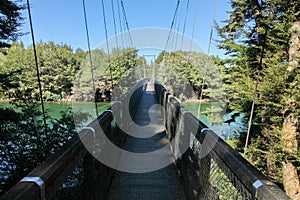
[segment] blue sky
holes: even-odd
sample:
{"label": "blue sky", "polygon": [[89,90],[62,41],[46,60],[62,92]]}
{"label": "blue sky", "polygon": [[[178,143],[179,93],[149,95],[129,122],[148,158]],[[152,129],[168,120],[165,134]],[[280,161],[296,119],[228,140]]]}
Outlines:
{"label": "blue sky", "polygon": [[[36,41],[53,41],[59,44],[69,44],[74,50],[80,48],[86,50],[87,44],[83,14],[82,0],[30,0],[34,30]],[[130,29],[149,27],[170,28],[177,1],[178,0],[123,0]],[[200,3],[196,26],[194,39],[207,51],[209,41],[209,37],[216,0],[190,0],[190,4],[187,21],[186,31],[186,35],[191,37],[197,2]],[[91,48],[96,48],[99,44],[105,40],[104,24],[103,22],[101,0],[85,0],[88,20],[88,24],[90,36]],[[226,12],[230,10],[229,0],[218,0],[216,19],[217,24],[229,17]],[[106,15],[107,15],[108,35],[113,37],[114,33],[113,19],[112,15],[111,0],[104,0]],[[180,0],[180,6],[178,12],[178,17],[177,21],[180,25],[180,31],[182,31],[185,15],[185,11],[187,0]],[[27,18],[27,10],[23,13],[25,18],[22,32],[29,32],[29,24]],[[28,34],[20,38],[26,46],[31,45],[31,36]],[[211,54],[223,57],[223,52],[217,49],[213,43],[211,51]],[[117,4],[118,0],[114,0],[117,18]],[[217,35],[215,30],[213,39],[217,39]]]}

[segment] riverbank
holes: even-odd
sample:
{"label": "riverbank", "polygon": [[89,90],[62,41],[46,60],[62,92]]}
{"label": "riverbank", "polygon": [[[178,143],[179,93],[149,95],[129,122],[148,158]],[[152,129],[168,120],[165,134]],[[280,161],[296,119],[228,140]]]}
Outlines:
{"label": "riverbank", "polygon": [[[95,111],[95,103],[91,102],[45,102],[44,105],[46,111],[49,116],[55,119],[59,119],[62,115],[62,113],[67,112],[71,110],[74,113],[78,112],[87,113],[94,113]],[[0,108],[11,108],[18,112],[21,111],[20,108],[18,108],[12,104],[8,101],[4,101],[0,102]],[[111,106],[111,104],[107,102],[100,102],[98,103],[97,104],[98,112],[101,113]],[[40,104],[39,101],[38,104]]]}

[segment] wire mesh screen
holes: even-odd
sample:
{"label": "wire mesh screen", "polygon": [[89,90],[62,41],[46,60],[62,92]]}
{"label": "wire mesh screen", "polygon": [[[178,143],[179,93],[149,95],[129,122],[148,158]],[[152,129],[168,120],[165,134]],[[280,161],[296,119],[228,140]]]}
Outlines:
{"label": "wire mesh screen", "polygon": [[113,172],[112,170],[95,160],[91,155],[87,154],[87,155],[79,164],[74,170],[71,175],[69,175],[66,181],[61,185],[52,198],[52,200],[75,200],[96,199],[105,199],[107,194],[107,189],[110,183],[110,180],[112,176]]}
{"label": "wire mesh screen", "polygon": [[[91,155],[91,151],[87,153],[64,183],[59,188],[55,195],[53,196],[52,200],[67,199],[106,199],[108,192],[115,170],[107,166],[96,159],[102,155],[108,153],[107,151],[109,150],[110,156],[118,160],[119,154],[115,154],[108,149],[109,148],[108,140],[117,146],[122,147],[126,139],[126,135],[120,127],[124,129],[128,126],[127,121],[122,119],[125,111],[122,105],[116,104],[111,107],[111,110],[104,113],[100,123],[104,134],[97,133],[97,128],[91,124],[91,126],[95,128],[97,134],[94,138],[91,149],[93,155]],[[123,103],[129,101],[130,108],[126,109],[134,110],[140,98],[141,92],[146,88],[141,86],[137,90],[133,90],[131,98],[123,99]]]}
{"label": "wire mesh screen", "polygon": [[79,164],[74,170],[71,175],[69,175],[67,179],[60,187],[52,198],[54,200],[73,199],[83,199],[86,195],[85,196],[86,193],[83,186],[84,175],[83,160],[81,160]]}
{"label": "wire mesh screen", "polygon": [[[159,82],[156,82],[155,89],[160,104],[165,108],[164,112],[164,122],[166,126],[168,137],[173,138],[176,132],[180,137],[176,144],[173,152],[175,157],[179,151],[180,158],[176,162],[185,191],[187,197],[192,200],[205,199],[237,199],[290,199],[279,187],[270,181],[252,165],[221,139],[203,123],[197,118],[183,108],[178,104],[174,98],[170,98],[170,94],[166,90]],[[178,110],[180,106],[180,114],[175,114]],[[186,151],[185,147],[188,145],[189,147]],[[208,136],[207,140],[204,139]]]}
{"label": "wire mesh screen", "polygon": [[[113,169],[103,164],[94,157],[89,152],[79,163],[73,171],[63,183],[59,187],[55,194],[52,198],[54,200],[67,200],[96,199],[106,199],[108,191],[113,175],[115,172]],[[106,135],[117,145],[121,145],[124,140],[124,136],[116,124],[115,120],[111,120],[109,127],[109,134]],[[106,143],[103,143],[103,135],[95,138],[94,148],[93,154],[102,153],[102,148],[105,148]]]}
{"label": "wire mesh screen", "polygon": [[251,193],[247,189],[243,184],[227,166],[225,162],[219,157],[218,157],[214,151],[211,151],[208,155],[203,158],[200,157],[201,147],[200,142],[195,139],[193,142],[193,151],[197,160],[198,160],[200,170],[202,171],[199,174],[200,186],[201,184],[199,196],[202,199],[214,199],[225,200],[232,199],[239,200],[252,199]]}

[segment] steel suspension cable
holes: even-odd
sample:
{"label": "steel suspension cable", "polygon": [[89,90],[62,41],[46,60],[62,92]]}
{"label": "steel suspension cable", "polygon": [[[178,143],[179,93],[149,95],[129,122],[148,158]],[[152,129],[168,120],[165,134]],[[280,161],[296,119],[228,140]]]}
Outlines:
{"label": "steel suspension cable", "polygon": [[[244,149],[244,155],[246,155],[246,151],[248,144],[252,123],[254,112],[255,104],[257,96],[258,84],[259,80],[260,72],[258,72],[255,85],[255,89],[253,95],[253,99],[251,109],[248,125],[247,133],[246,138]],[[268,28],[266,27],[263,43],[261,48],[261,52],[259,65],[260,69],[262,69],[262,65],[265,49],[267,37],[268,32]]]}
{"label": "steel suspension cable", "polygon": [[46,115],[45,110],[44,102],[43,98],[43,94],[41,82],[39,67],[38,62],[36,47],[35,42],[35,38],[33,28],[32,17],[31,15],[30,4],[29,0],[27,0],[27,7],[29,19],[30,25],[31,34],[33,45],[34,56],[36,69],[38,82],[39,90],[40,99],[42,108],[43,119],[44,127],[45,130],[44,131],[46,138],[47,143],[49,144],[50,141],[49,140],[47,129]]}
{"label": "steel suspension cable", "polygon": [[189,9],[189,6],[190,0],[187,0],[186,9],[185,13],[185,17],[183,29],[183,34],[181,40],[180,50],[182,50],[183,42],[185,34],[186,26],[187,22],[187,18]]}
{"label": "steel suspension cable", "polygon": [[[173,52],[173,55],[171,57],[172,61],[170,62],[174,65],[176,65],[176,53],[175,53],[177,49],[178,36],[179,32],[180,24],[180,17],[182,12],[182,6],[179,11],[179,7],[178,9],[179,13],[180,13],[178,18],[178,15],[176,15],[174,24],[175,24],[174,28],[172,32],[173,33],[172,36],[173,36],[171,42],[171,52]],[[178,19],[179,17],[179,20],[176,19]]]}
{"label": "steel suspension cable", "polygon": [[[179,11],[179,17],[177,16],[175,20],[176,20],[175,26],[174,31],[175,29],[174,34],[176,34],[175,39],[174,48],[175,52],[177,48],[178,36],[180,31],[181,19],[183,7],[182,5]],[[179,19],[179,20],[176,19],[180,18]],[[176,31],[177,29],[177,33]]]}
{"label": "steel suspension cable", "polygon": [[112,68],[113,67],[109,65],[111,64],[110,52],[108,40],[108,33],[106,19],[106,15],[105,11],[104,0],[101,0],[102,8],[102,13],[104,24],[105,30],[106,46],[108,54],[108,65],[110,66],[109,71],[110,69],[111,82],[111,84],[112,90],[114,86],[113,83]]}
{"label": "steel suspension cable", "polygon": [[173,29],[174,25],[178,10],[180,4],[180,0],[178,0],[177,3],[175,11],[173,17],[171,25],[167,39],[167,41],[165,47],[165,51],[167,50],[170,40],[171,33]]}
{"label": "steel suspension cable", "polygon": [[123,32],[122,23],[121,16],[120,5],[120,1],[117,0],[118,4],[118,12],[119,26],[120,31],[121,35],[122,48],[124,49],[124,43]]}
{"label": "steel suspension cable", "polygon": [[209,59],[210,52],[212,40],[215,21],[217,8],[218,6],[218,0],[216,0],[214,11],[213,17],[212,19],[212,23],[209,39],[209,41],[207,53],[207,59],[205,63],[205,70],[202,83],[201,88],[199,102],[198,110],[197,115],[197,117],[200,117],[201,111],[201,103],[203,96],[204,85],[206,80],[207,72],[207,66]]}
{"label": "steel suspension cable", "polygon": [[117,55],[118,54],[118,50],[119,46],[118,42],[117,31],[116,20],[115,15],[114,0],[111,0],[111,4],[113,17],[114,29],[116,43],[117,49],[116,47],[117,51]]}
{"label": "steel suspension cable", "polygon": [[123,14],[123,10],[122,12],[122,16],[123,24],[124,35],[125,43],[125,49],[129,48],[131,46],[127,43],[129,43],[128,40],[129,42],[128,36],[129,38],[128,33],[126,26],[126,22],[125,18]]}
{"label": "steel suspension cable", "polygon": [[128,32],[130,45],[131,45],[131,48],[133,48],[133,43],[131,35],[129,26],[127,18],[125,9],[124,5],[123,0],[121,0],[121,4],[124,17],[126,26]]}
{"label": "steel suspension cable", "polygon": [[[86,34],[87,43],[88,47],[88,52],[89,56],[90,68],[92,77],[92,81],[93,91],[96,95],[96,90],[94,76],[94,72],[92,60],[91,49],[90,44],[90,40],[88,26],[87,15],[86,11],[85,0],[82,0],[83,9],[84,15],[85,26]],[[95,97],[95,104],[96,114],[98,118],[98,111],[97,100]]]}
{"label": "steel suspension cable", "polygon": [[[180,0],[178,0],[176,6],[172,20],[168,35],[166,43],[164,50],[164,53],[163,58],[165,63],[166,61],[166,53],[168,46],[172,47],[172,43],[171,45],[169,45],[171,38],[171,34],[174,27],[175,22],[178,10],[180,4]],[[167,64],[170,63],[170,58],[169,60],[165,65]],[[165,66],[164,67],[164,77],[165,75]],[[171,52],[171,47],[170,50]]]}
{"label": "steel suspension cable", "polygon": [[[189,52],[191,52],[193,43],[194,36],[196,23],[197,21],[198,14],[199,12],[200,0],[198,0],[197,3],[196,8],[195,15],[193,23],[192,34],[191,39]],[[190,59],[190,56],[189,57]]]}
{"label": "steel suspension cable", "polygon": [[[178,36],[178,31],[176,34],[177,21],[178,15],[176,15],[174,21],[174,26],[172,32],[171,38],[170,41],[171,41],[170,44],[170,51],[172,52],[174,51],[175,53],[176,49],[176,45]],[[172,64],[175,64],[175,54],[174,52],[170,58]],[[179,12],[179,7],[178,10]]]}
{"label": "steel suspension cable", "polygon": [[[126,25],[127,31],[129,37],[130,47],[131,48],[133,49],[134,48],[133,43],[133,41],[131,35],[129,24],[127,18],[126,12],[123,0],[121,0],[121,4],[124,17]],[[136,60],[134,58],[134,66],[137,66]]]}

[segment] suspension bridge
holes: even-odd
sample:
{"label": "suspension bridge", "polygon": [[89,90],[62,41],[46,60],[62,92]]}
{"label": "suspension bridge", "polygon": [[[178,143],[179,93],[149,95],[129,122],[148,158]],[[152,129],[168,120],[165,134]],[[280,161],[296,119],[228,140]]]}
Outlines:
{"label": "suspension bridge", "polygon": [[[203,199],[290,199],[284,192],[233,149],[214,132],[196,117],[185,109],[176,98],[169,93],[164,86],[154,79],[149,80],[145,78],[135,84],[119,99],[109,108],[83,129],[61,149],[37,167],[0,198],[1,199],[87,199],[162,199],[166,200]],[[165,49],[173,45],[171,32],[175,30],[179,2],[178,0]],[[132,41],[122,0],[118,11],[122,10],[127,32],[128,42],[132,47]],[[89,55],[91,55],[90,51],[89,36],[86,17],[85,2],[83,0]],[[106,40],[108,40],[107,25],[103,1],[102,1]],[[116,36],[116,20],[114,15],[114,28]],[[211,31],[208,53],[209,54],[212,35]],[[183,35],[186,28],[186,18],[184,22]],[[150,157],[143,156],[154,151]],[[187,16],[189,1],[187,1],[186,12]],[[31,20],[29,5],[27,0],[30,19]],[[34,45],[33,28],[31,30]],[[93,88],[95,89],[94,76],[93,78]],[[90,56],[90,65],[93,70],[92,63]],[[38,65],[36,65],[38,76],[39,74]],[[107,42],[107,50],[109,55],[109,47]],[[125,151],[117,151],[118,148]],[[42,97],[41,83],[40,92]]]}
{"label": "suspension bridge", "polygon": [[[159,83],[144,79],[135,85],[117,102],[86,127],[71,141],[55,154],[25,177],[9,191],[0,198],[2,199],[116,199],[282,199],[289,199],[281,189],[261,173],[193,115],[185,110],[175,98]],[[91,154],[106,148],[106,144],[101,143],[103,136],[99,133],[103,130],[105,134],[115,145],[123,148],[128,151],[142,154],[160,149],[167,145],[168,147],[157,156],[152,157],[141,164],[137,164],[136,156],[129,157],[111,150],[109,157],[117,162],[125,171],[119,171],[100,162]],[[143,129],[143,132],[137,132],[133,124],[127,124],[128,118],[123,119],[128,102],[129,110],[136,124],[144,125],[149,123],[149,111],[154,112],[156,119],[153,126]],[[137,135],[149,135],[152,137],[138,138],[127,134],[122,130],[128,130]],[[79,181],[70,185],[67,184],[68,179],[76,177],[76,174],[80,174]],[[171,163],[160,169],[151,171],[152,167],[167,162]],[[150,109],[153,104],[162,105],[156,109]],[[86,148],[85,141],[89,141],[89,146],[93,151]],[[131,173],[126,171],[134,171],[143,173]],[[193,134],[195,139],[191,141],[190,139]],[[179,155],[179,159],[174,159]]]}

